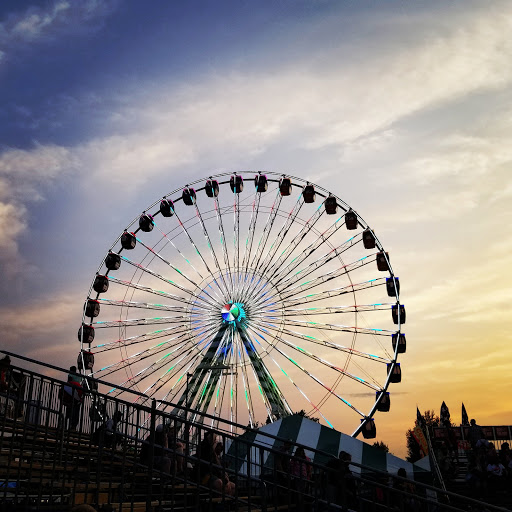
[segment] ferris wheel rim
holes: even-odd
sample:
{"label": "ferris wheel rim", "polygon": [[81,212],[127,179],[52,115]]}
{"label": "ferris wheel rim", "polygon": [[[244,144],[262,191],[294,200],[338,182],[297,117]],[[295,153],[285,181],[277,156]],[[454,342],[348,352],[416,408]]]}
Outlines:
{"label": "ferris wheel rim", "polygon": [[[225,172],[223,173],[215,174],[206,178],[200,178],[163,196],[163,199],[172,199],[174,204],[178,204],[182,197],[175,197],[177,193],[181,192],[195,185],[203,183],[208,179],[212,180],[239,175],[254,174],[245,172],[241,173]],[[363,229],[369,229],[368,225],[361,216],[339,197],[314,183],[315,189],[320,197],[326,198],[331,196],[336,198],[337,204],[346,211],[352,210],[357,216],[358,222]],[[265,171],[265,175],[272,177],[267,180],[275,183],[284,177],[292,180],[292,186],[302,188],[312,182],[286,174],[269,172]],[[384,253],[388,266],[389,274],[394,280],[395,276],[390,262],[379,239],[377,238],[376,234],[372,231],[375,241],[375,246],[380,252]],[[128,224],[125,230],[115,241],[105,255],[106,257],[118,245],[124,232],[128,232],[140,219],[141,215],[138,215],[132,222]],[[374,404],[367,414],[363,415],[363,420],[371,419],[376,411],[379,399],[377,398]],[[381,393],[386,393],[390,384],[391,372],[389,372],[384,384],[380,389]],[[162,198],[159,199],[142,211],[142,215],[156,207]],[[391,362],[393,366],[397,364],[398,354],[398,345],[397,343]],[[93,290],[94,281],[89,289],[87,301],[94,297]],[[363,421],[354,431],[352,435],[357,435],[363,426]],[[218,280],[226,269],[218,269],[213,273],[218,273]],[[95,274],[98,275],[104,266],[104,261],[102,261]],[[391,332],[401,333],[400,315],[397,329]],[[136,226],[132,232],[136,236],[142,228]],[[229,180],[219,181],[219,186],[230,184]],[[82,317],[82,325],[86,325],[85,307]],[[261,272],[262,278],[270,264],[270,259],[267,265]],[[210,279],[212,275],[207,275],[200,284],[200,285]],[[82,333],[81,346],[81,353],[83,353],[84,345],[83,335]],[[396,297],[396,303],[400,305],[399,294],[397,290]],[[205,186],[197,189],[196,193],[200,192],[205,190]],[[124,249],[122,248],[114,253],[121,255]],[[161,212],[157,211],[154,215],[150,214],[154,219]],[[96,301],[99,297],[101,293],[96,293]],[[253,271],[249,267],[245,267],[247,271]],[[107,269],[106,276],[111,272]],[[327,396],[327,399],[331,398],[332,394]],[[357,334],[354,330],[354,339]],[[239,199],[239,194],[234,195]],[[354,289],[351,293],[355,294]]]}

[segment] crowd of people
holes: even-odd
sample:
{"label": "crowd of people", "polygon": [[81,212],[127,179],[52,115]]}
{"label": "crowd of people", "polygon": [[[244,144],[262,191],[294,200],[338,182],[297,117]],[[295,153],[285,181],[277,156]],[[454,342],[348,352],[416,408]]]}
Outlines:
{"label": "crowd of people", "polygon": [[[191,453],[186,450],[196,444],[182,441],[184,424],[175,426],[169,423],[161,423],[152,430],[142,442],[136,442],[139,462],[163,475],[180,476],[190,479],[223,495],[233,496],[237,487],[234,481],[236,472],[224,454],[224,445],[219,435],[213,430],[203,430],[204,436]],[[357,510],[362,498],[361,479],[355,478],[350,469],[351,457],[349,453],[342,451],[326,463],[325,470],[313,472],[313,465],[304,448],[289,441],[283,443],[275,455],[271,480],[279,489],[292,489],[297,510],[302,510],[305,506],[304,497],[312,492],[321,494],[326,501]],[[465,481],[479,499],[493,493],[512,489],[512,453],[508,442],[503,442],[497,451],[495,444],[486,438],[483,430],[472,418],[467,433],[467,441],[471,448],[468,452],[468,469]],[[376,474],[371,500],[409,512],[420,510],[420,502],[415,498],[416,490],[413,483],[407,477],[405,469],[401,467],[396,476]],[[100,395],[92,393],[90,412],[101,411],[97,418],[91,417],[91,443],[115,450],[125,442],[131,443],[122,432],[123,413],[117,409],[108,416],[105,403],[95,402]],[[62,406],[63,427],[70,431],[76,430],[83,419],[83,403],[91,388],[84,382],[84,378],[73,365],[69,370],[65,383],[61,385],[59,394]],[[443,474],[449,477],[457,472],[459,464],[459,445],[452,428],[447,428],[445,439],[436,448],[436,456]],[[9,356],[0,359],[0,395],[11,396],[17,389],[12,375]]]}
{"label": "crowd of people", "polygon": [[512,488],[512,453],[508,442],[502,443],[499,451],[492,442],[486,439],[482,428],[472,418],[468,432],[468,440],[471,446],[471,451],[468,458],[468,471],[466,477],[466,481],[470,487],[476,491],[477,495],[484,497],[490,493],[503,491],[507,491]]}

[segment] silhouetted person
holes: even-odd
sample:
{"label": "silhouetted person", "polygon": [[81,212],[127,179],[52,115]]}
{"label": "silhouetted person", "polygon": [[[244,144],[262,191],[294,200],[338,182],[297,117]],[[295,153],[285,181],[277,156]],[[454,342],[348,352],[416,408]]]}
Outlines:
{"label": "silhouetted person", "polygon": [[65,411],[66,427],[72,431],[76,430],[78,423],[79,423],[80,411],[83,399],[83,390],[80,381],[80,377],[76,372],[76,366],[71,366],[66,383],[61,390],[61,398]]}
{"label": "silhouetted person", "polygon": [[480,440],[485,439],[485,434],[484,436],[483,430],[478,424],[477,426],[475,419],[470,419],[470,426],[468,432],[468,439],[470,443],[472,448],[475,449],[477,445]]}

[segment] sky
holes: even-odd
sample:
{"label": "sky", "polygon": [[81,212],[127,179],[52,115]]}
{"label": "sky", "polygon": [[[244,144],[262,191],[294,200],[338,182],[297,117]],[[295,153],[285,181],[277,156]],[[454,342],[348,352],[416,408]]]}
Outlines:
{"label": "sky", "polygon": [[266,170],[298,176],[330,190],[356,209],[380,236],[401,283],[401,298],[407,309],[407,353],[401,357],[402,382],[392,389],[392,411],[376,416],[378,435],[398,455],[405,456],[405,431],[413,425],[417,408],[438,410],[444,399],[456,424],[460,422],[461,402],[479,424],[512,424],[512,372],[511,265],[512,131],[512,6],[511,2],[435,1],[424,3],[310,0],[190,2],[99,0],[2,1],[0,9],[0,303],[1,348],[66,367],[74,361],[79,347],[76,334],[91,281],[108,248],[145,206],[189,181],[215,173],[240,170]]}

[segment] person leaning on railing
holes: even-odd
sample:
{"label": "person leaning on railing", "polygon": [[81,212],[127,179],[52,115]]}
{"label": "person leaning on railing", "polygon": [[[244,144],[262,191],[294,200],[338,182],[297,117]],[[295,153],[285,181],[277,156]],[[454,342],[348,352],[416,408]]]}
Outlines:
{"label": "person leaning on railing", "polygon": [[81,385],[81,376],[76,373],[76,367],[71,365],[66,384],[62,386],[60,393],[60,397],[65,410],[66,425],[70,431],[75,431],[79,421],[81,407],[83,400],[83,389]]}

